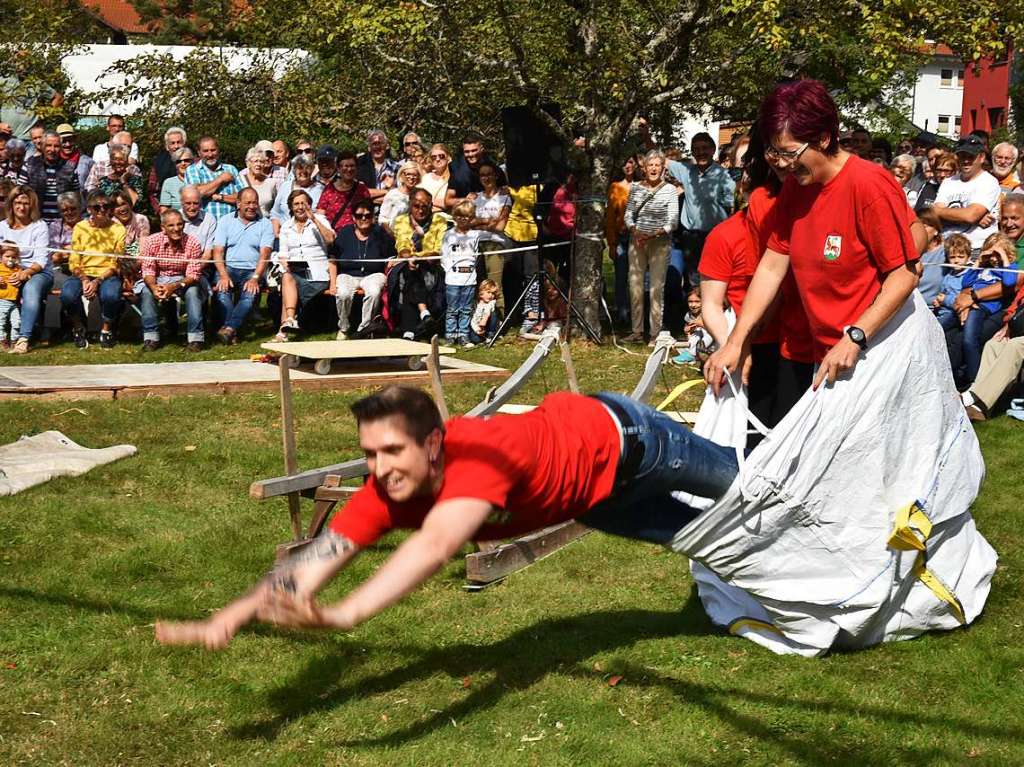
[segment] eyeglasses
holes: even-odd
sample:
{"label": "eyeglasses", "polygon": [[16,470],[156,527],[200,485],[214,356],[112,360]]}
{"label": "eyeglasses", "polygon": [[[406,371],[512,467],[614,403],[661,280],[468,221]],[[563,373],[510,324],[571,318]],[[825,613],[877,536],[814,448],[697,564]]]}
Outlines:
{"label": "eyeglasses", "polygon": [[88,206],[89,210],[94,211],[111,211],[114,206],[109,203],[105,203],[101,204],[91,204]]}
{"label": "eyeglasses", "polygon": [[420,142],[416,141],[405,141],[404,143],[403,141],[403,146],[418,146]]}
{"label": "eyeglasses", "polygon": [[769,144],[765,151],[765,156],[772,159],[783,160],[790,162],[795,162],[804,152],[809,146],[809,142],[806,142],[795,150],[788,151],[779,149],[774,146]]}
{"label": "eyeglasses", "polygon": [[371,213],[354,213],[353,218],[358,220],[373,219],[373,214]]}
{"label": "eyeglasses", "polygon": [[305,148],[295,150],[299,153],[306,154],[313,154],[315,150],[311,147],[307,147]]}
{"label": "eyeglasses", "polygon": [[184,164],[188,165],[192,163],[193,162],[193,158],[182,158],[177,161],[176,160],[176,164]]}
{"label": "eyeglasses", "polygon": [[431,154],[429,159],[438,160],[443,160],[447,159],[447,155],[443,154]]}

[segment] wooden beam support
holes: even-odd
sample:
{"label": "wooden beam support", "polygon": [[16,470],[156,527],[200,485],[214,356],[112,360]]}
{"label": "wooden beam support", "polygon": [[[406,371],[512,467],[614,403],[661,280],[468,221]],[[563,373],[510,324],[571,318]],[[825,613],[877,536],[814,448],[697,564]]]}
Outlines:
{"label": "wooden beam support", "polygon": [[426,362],[435,403],[438,408],[443,422],[448,422],[450,415],[447,406],[443,388],[439,355],[439,340],[436,334],[432,337],[430,353],[426,358]]}
{"label": "wooden beam support", "polygon": [[337,475],[342,479],[349,479],[365,476],[368,472],[367,464],[365,459],[355,459],[343,463],[335,464],[290,475],[253,482],[250,487],[250,497],[257,500],[263,500],[305,490],[314,490],[322,485],[328,475]]}
{"label": "wooden beam support", "polygon": [[572,393],[578,394],[581,392],[575,370],[571,354],[569,343],[563,340],[560,343],[561,358],[566,370],[567,380],[569,388]]}
{"label": "wooden beam support", "polygon": [[490,551],[473,553],[466,556],[466,576],[469,590],[477,589],[482,585],[490,584],[502,579],[508,575],[524,568],[562,548],[567,544],[589,533],[591,529],[575,521],[571,521],[546,528],[516,540],[501,545]]}

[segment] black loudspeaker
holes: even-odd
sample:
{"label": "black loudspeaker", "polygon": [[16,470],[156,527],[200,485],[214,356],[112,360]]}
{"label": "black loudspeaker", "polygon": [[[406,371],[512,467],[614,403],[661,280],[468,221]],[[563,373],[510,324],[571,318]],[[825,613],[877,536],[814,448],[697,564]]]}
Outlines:
{"label": "black loudspeaker", "polygon": [[[542,184],[559,179],[567,168],[565,146],[552,129],[526,106],[502,108],[503,135],[506,153],[506,172],[510,186],[516,187],[533,184]],[[557,121],[561,121],[560,105],[553,103],[540,104],[541,109]]]}

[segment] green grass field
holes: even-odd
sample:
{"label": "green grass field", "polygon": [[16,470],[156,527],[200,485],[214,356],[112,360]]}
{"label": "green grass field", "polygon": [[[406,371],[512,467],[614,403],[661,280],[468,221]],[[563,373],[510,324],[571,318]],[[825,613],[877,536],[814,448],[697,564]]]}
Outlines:
{"label": "green grass field", "polygon": [[[457,560],[408,600],[347,635],[247,629],[222,653],[157,646],[151,633],[155,619],[200,617],[244,590],[271,564],[274,546],[290,535],[285,501],[254,502],[246,496],[249,481],[281,472],[278,402],[272,395],[0,403],[0,442],[54,428],[91,447],[130,441],[139,454],[76,479],[59,479],[0,502],[0,765],[590,765],[1024,765],[1024,665],[1022,599],[1021,424],[1002,417],[979,428],[990,474],[974,510],[980,527],[1002,555],[987,610],[971,628],[819,660],[783,658],[713,629],[701,610],[684,559],[655,547],[594,534],[481,594],[462,592],[463,564]],[[347,407],[360,393],[296,393],[299,458],[303,469],[342,460],[358,453]],[[644,357],[573,344],[583,388],[627,390],[638,377]],[[395,535],[362,556],[325,594],[335,599],[370,573],[400,540]],[[566,384],[554,357],[518,400],[529,403]],[[466,356],[512,368],[530,348],[509,342]],[[455,413],[482,398],[487,384],[452,386],[448,402]],[[75,349],[47,350],[48,362],[72,361]],[[681,370],[669,369],[658,393],[682,379]]]}

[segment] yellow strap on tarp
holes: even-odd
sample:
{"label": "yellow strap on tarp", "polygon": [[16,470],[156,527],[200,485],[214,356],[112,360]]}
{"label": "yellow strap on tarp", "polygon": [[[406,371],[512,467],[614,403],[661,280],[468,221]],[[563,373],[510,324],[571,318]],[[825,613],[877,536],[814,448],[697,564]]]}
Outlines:
{"label": "yellow strap on tarp", "polygon": [[663,411],[679,397],[684,392],[699,385],[704,385],[705,381],[699,378],[684,382],[676,386],[665,399],[655,408],[659,411]]}
{"label": "yellow strap on tarp", "polygon": [[947,604],[954,615],[961,624],[967,624],[963,608],[955,594],[926,566],[926,543],[932,531],[933,525],[927,515],[915,502],[897,512],[893,531],[888,541],[888,546],[897,550],[918,552],[911,572],[940,599]]}
{"label": "yellow strap on tarp", "polygon": [[739,618],[731,623],[728,628],[729,634],[738,635],[740,630],[744,628],[760,631],[768,631],[782,636],[782,631],[772,624],[761,620],[750,618]]}

